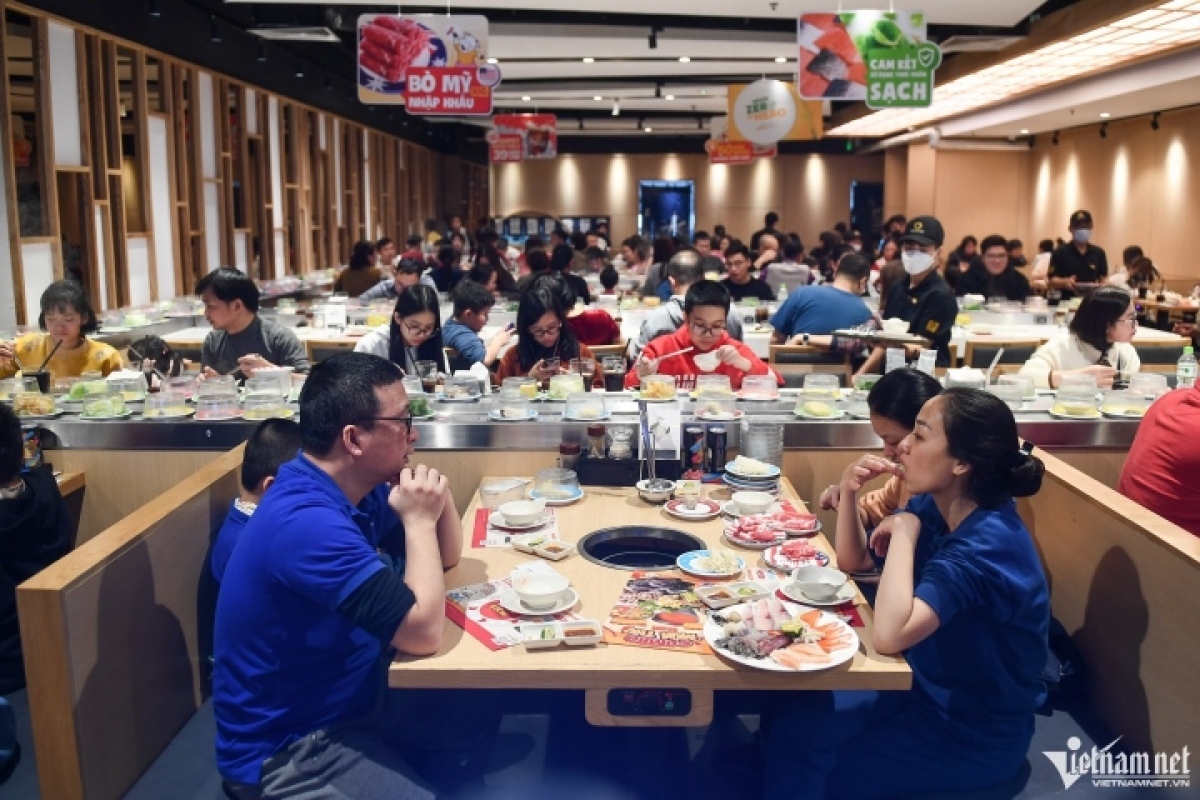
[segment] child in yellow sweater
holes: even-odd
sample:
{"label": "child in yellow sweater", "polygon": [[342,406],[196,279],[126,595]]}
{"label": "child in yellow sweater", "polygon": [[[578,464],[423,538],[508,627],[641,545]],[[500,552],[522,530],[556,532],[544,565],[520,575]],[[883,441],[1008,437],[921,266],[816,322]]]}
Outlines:
{"label": "child in yellow sweater", "polygon": [[[84,335],[98,330],[99,323],[84,289],[77,282],[65,280],[53,283],[43,293],[40,300],[41,312],[37,323],[45,333],[28,334],[12,342],[0,342],[0,378],[11,377],[21,370],[32,372],[45,362],[54,382],[95,370],[105,376],[121,368],[123,359],[111,345],[89,339]],[[61,340],[61,345],[47,363],[47,358]]]}

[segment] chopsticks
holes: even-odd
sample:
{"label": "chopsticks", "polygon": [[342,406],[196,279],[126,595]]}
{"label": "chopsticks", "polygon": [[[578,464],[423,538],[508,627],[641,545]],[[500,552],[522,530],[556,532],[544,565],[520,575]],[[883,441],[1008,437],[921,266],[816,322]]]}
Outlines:
{"label": "chopsticks", "polygon": [[657,364],[664,360],[677,356],[685,354],[694,350],[694,347],[689,347],[679,351],[663,355],[655,358],[651,363]]}

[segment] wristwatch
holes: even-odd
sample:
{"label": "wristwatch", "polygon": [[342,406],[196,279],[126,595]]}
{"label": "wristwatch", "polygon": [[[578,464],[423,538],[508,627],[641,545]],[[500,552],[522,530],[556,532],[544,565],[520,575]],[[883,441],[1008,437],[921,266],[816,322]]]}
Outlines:
{"label": "wristwatch", "polygon": [[807,333],[803,333],[802,338],[802,342],[805,346],[809,344],[809,334]]}

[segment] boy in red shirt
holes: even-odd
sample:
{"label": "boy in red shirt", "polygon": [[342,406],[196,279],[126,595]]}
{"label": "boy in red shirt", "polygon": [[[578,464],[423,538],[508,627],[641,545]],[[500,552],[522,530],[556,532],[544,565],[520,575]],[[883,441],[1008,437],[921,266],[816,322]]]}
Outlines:
{"label": "boy in red shirt", "polygon": [[[729,291],[718,282],[704,280],[693,284],[686,293],[684,303],[684,323],[675,333],[660,336],[649,343],[625,379],[625,388],[637,388],[642,377],[654,374],[692,376],[702,374],[721,374],[729,376],[734,391],[740,389],[745,375],[771,375],[780,386],[784,381],[745,344],[730,337],[726,330],[730,301]],[[701,369],[695,362],[696,356],[713,353],[719,359],[714,369]],[[656,364],[654,359],[690,348],[689,352],[667,358]]]}

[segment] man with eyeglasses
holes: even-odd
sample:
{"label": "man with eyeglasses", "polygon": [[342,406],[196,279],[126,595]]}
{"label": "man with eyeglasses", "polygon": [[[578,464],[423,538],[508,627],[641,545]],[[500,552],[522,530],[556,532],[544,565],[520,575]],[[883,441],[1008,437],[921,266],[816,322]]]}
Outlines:
{"label": "man with eyeglasses", "polygon": [[1015,267],[1011,264],[1007,240],[1002,236],[993,234],[984,238],[980,246],[980,255],[972,259],[968,268],[959,279],[955,289],[957,295],[976,294],[987,298],[1002,297],[1008,300],[1024,302],[1031,293],[1028,279]]}
{"label": "man with eyeglasses", "polygon": [[412,656],[432,655],[441,647],[444,619],[445,571],[459,562],[463,532],[446,477],[423,465],[407,465],[417,440],[399,367],[387,360],[365,353],[343,353],[315,366],[300,396],[302,451],[279,469],[276,480],[248,522],[229,559],[218,598],[214,642],[214,712],[217,724],[216,758],[228,794],[237,798],[344,797],[382,796],[424,799],[478,785],[499,717],[487,694],[387,689],[383,669],[396,651]]}
{"label": "man with eyeglasses", "polygon": [[[655,338],[645,348],[625,379],[625,388],[636,388],[644,376],[655,374],[682,376],[696,376],[700,374],[721,374],[729,376],[733,389],[740,389],[745,375],[772,375],[781,386],[783,380],[745,344],[730,337],[727,326],[730,298],[723,284],[702,279],[687,290],[684,301],[684,323],[676,332]],[[699,356],[704,357],[699,365],[695,359]]]}

